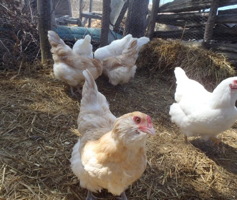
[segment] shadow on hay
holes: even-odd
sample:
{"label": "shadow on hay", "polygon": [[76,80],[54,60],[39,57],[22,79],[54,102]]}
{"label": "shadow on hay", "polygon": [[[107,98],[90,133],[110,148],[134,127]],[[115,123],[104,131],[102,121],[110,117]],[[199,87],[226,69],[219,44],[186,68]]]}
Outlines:
{"label": "shadow on hay", "polygon": [[237,165],[236,167],[237,159],[237,149],[236,149],[229,145],[225,143],[222,142],[221,141],[219,145],[215,145],[208,141],[205,141],[199,138],[198,139],[192,140],[191,143],[197,148],[204,152],[206,156],[212,160],[218,165],[222,167],[231,173],[237,174]]}

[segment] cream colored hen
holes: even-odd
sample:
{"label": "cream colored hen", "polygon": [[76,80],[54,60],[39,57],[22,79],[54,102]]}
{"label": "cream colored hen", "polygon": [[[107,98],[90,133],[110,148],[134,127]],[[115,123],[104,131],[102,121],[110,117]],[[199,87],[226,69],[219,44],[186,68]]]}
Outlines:
{"label": "cream colored hen", "polygon": [[90,35],[86,35],[85,38],[81,39],[78,39],[73,46],[73,48],[72,48],[74,52],[81,56],[83,56],[89,58],[93,58],[93,47],[91,43],[91,37]]}
{"label": "cream colored hen", "polygon": [[117,56],[110,57],[103,60],[103,73],[109,78],[109,82],[113,85],[128,83],[130,79],[134,77],[136,70],[137,66],[135,65],[137,57],[137,41],[136,39],[132,39],[129,43],[129,45],[123,50],[121,55]]}
{"label": "cream colored hen", "polygon": [[92,75],[94,79],[98,78],[102,73],[103,68],[100,60],[88,58],[84,56],[80,56],[67,45],[64,42],[58,35],[58,34],[53,31],[48,31],[48,39],[50,43],[51,47],[51,51],[53,55],[54,64],[53,67],[53,71],[56,78],[64,82],[73,87],[75,87],[82,86],[84,82],[84,77],[82,73],[83,70],[88,69]]}
{"label": "cream colored hen", "polygon": [[114,195],[121,195],[120,199],[127,200],[126,196],[124,192],[131,184],[141,177],[146,167],[146,152],[145,147],[147,136],[155,133],[151,119],[149,116],[140,112],[135,112],[129,113],[117,118],[110,112],[109,106],[107,101],[103,94],[98,91],[97,86],[92,76],[88,70],[83,72],[85,79],[85,83],[83,87],[80,112],[78,118],[78,129],[81,135],[81,136],[73,149],[71,160],[71,168],[75,175],[79,178],[81,187],[88,189],[88,193],[87,200],[97,199],[92,194],[92,192],[99,192],[103,189],[106,189]]}
{"label": "cream colored hen", "polygon": [[188,136],[200,136],[206,139],[211,139],[215,142],[219,142],[215,137],[220,133],[230,128],[234,124],[237,119],[237,110],[235,105],[237,98],[237,77],[231,77],[224,80],[212,91],[214,92],[208,92],[201,84],[194,80],[188,78],[184,70],[180,67],[176,67],[174,72],[175,72],[176,81],[177,85],[175,94],[175,98],[176,102],[171,105],[169,113],[171,117],[171,121],[177,124],[181,129],[185,136],[186,142]]}

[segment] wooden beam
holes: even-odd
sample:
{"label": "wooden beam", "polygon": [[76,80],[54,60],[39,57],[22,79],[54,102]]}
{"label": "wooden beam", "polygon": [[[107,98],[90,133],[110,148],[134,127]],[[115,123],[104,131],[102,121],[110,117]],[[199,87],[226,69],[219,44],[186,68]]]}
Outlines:
{"label": "wooden beam", "polygon": [[227,14],[223,15],[220,15],[216,16],[216,22],[217,24],[224,23],[237,23],[237,14]]}
{"label": "wooden beam", "polygon": [[82,18],[83,6],[83,0],[79,0],[79,18],[82,22]]}
{"label": "wooden beam", "polygon": [[38,26],[40,41],[41,59],[42,64],[48,63],[47,62],[47,60],[51,58],[50,46],[47,35],[48,34],[48,30],[51,30],[51,25],[52,7],[52,1],[50,0],[37,0],[38,19]]}
{"label": "wooden beam", "polygon": [[127,0],[124,4],[119,16],[114,26],[114,30],[115,32],[119,32],[119,28],[121,23],[128,8],[128,2]]}
{"label": "wooden beam", "polygon": [[171,14],[165,14],[157,15],[157,23],[173,25],[177,26],[186,27],[204,26],[204,21],[208,21],[207,20],[209,13],[201,13],[195,12],[197,13],[189,13]]}
{"label": "wooden beam", "polygon": [[[196,1],[190,0],[175,0],[175,1],[165,4],[160,7],[158,12],[160,13],[165,12],[181,12],[192,11],[196,11],[209,8],[211,7],[211,4],[212,0],[194,0]],[[235,5],[237,4],[237,0],[221,0],[219,6],[222,7],[222,6]]]}
{"label": "wooden beam", "polygon": [[[197,13],[190,13],[170,14],[160,14],[156,16],[156,22],[158,23],[172,25],[176,26],[187,27],[204,26],[204,24],[203,22],[207,21],[209,13],[201,13],[195,12]],[[215,22],[216,24],[227,23],[237,23],[237,14],[220,14],[216,16],[216,20]]]}
{"label": "wooden beam", "polygon": [[167,31],[155,31],[154,33],[154,37],[157,37],[166,39],[170,38],[177,39],[181,39],[181,38],[185,40],[192,39],[194,39],[199,40],[203,38],[203,31],[200,29],[188,29],[184,31],[183,30]]}
{"label": "wooden beam", "polygon": [[147,24],[146,15],[147,17],[148,10],[148,6],[149,0],[129,0],[128,11],[125,27],[125,35],[130,34],[132,34],[133,37],[140,37],[144,36]]}
{"label": "wooden beam", "polygon": [[237,55],[237,51],[236,44],[227,44],[213,43],[215,44],[211,44],[210,47],[215,50],[225,51],[230,52],[236,53],[236,57]]}
{"label": "wooden beam", "polygon": [[152,7],[151,14],[148,26],[147,36],[151,39],[153,38],[154,28],[155,30],[155,25],[157,20],[156,17],[157,19],[157,14],[160,2],[160,0],[153,0],[152,3]]}
{"label": "wooden beam", "polygon": [[214,25],[215,25],[215,21],[218,8],[219,4],[219,1],[221,0],[212,0],[212,2],[208,18],[205,28],[204,37],[204,44],[209,42],[212,38]]}
{"label": "wooden beam", "polygon": [[[89,13],[91,13],[93,9],[93,0],[89,0]],[[91,18],[87,18],[89,19],[88,22],[88,27],[91,27]]]}
{"label": "wooden beam", "polygon": [[111,0],[103,0],[103,8],[102,21],[102,25],[100,41],[100,47],[102,47],[108,44],[108,37],[110,21],[110,17],[111,7],[110,9]]}
{"label": "wooden beam", "polygon": [[218,15],[232,14],[236,14],[237,13],[237,9],[230,9],[226,10],[220,10],[218,11]]}

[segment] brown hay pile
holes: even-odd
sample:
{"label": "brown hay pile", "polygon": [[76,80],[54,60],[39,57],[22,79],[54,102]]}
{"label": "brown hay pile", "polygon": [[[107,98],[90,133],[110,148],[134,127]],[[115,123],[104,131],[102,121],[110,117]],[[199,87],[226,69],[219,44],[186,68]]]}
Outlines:
{"label": "brown hay pile", "polygon": [[32,64],[38,60],[40,56],[39,39],[36,23],[31,19],[30,12],[24,9],[19,1],[9,0],[2,0],[0,6],[0,14],[1,12],[0,21],[0,69],[17,69],[22,67],[24,63],[28,63]]}
{"label": "brown hay pile", "polygon": [[148,68],[151,73],[159,71],[160,73],[173,75],[173,71],[175,67],[180,66],[186,71],[188,76],[200,82],[208,87],[211,86],[211,88],[227,77],[234,76],[235,74],[235,70],[223,55],[212,52],[207,50],[200,47],[196,47],[189,45],[185,44],[178,40],[170,40],[154,39],[144,47],[140,53],[137,63],[138,67],[144,67]]}

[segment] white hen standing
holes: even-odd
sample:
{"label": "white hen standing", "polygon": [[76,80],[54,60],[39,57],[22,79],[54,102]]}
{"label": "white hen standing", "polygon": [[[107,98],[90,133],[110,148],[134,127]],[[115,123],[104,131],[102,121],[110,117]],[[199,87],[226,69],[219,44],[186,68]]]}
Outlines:
{"label": "white hen standing", "polygon": [[100,60],[94,59],[89,58],[82,56],[79,55],[75,52],[67,45],[64,42],[58,35],[58,34],[53,31],[48,31],[48,39],[51,46],[51,51],[53,55],[54,64],[53,67],[53,71],[56,78],[66,83],[72,87],[78,87],[78,88],[83,85],[85,79],[82,73],[83,70],[88,69],[94,78],[95,79],[99,77],[102,73],[103,68]]}
{"label": "white hen standing", "polygon": [[131,34],[129,34],[120,39],[115,40],[108,45],[97,49],[94,54],[95,58],[102,60],[111,57],[113,57],[121,55],[124,49],[128,47],[128,46],[132,40],[137,39],[137,56],[138,58],[138,54],[143,45],[144,45],[150,41],[151,40],[147,37],[133,38]]}
{"label": "white hen standing", "polygon": [[93,58],[93,47],[91,43],[91,37],[90,35],[86,35],[84,39],[78,39],[73,46],[73,48],[72,48],[74,52],[78,54],[79,56],[83,56],[89,58]]}
{"label": "white hen standing", "polygon": [[237,110],[235,106],[235,103],[237,99],[237,77],[228,78],[224,80],[216,87],[212,93],[208,92],[202,85],[194,80],[189,79],[182,68],[178,67],[174,70],[175,74],[177,86],[175,94],[176,103],[171,104],[169,113],[171,117],[171,121],[178,125],[185,136],[186,142],[188,136],[200,136],[206,139],[211,139],[215,142],[220,142],[215,138],[218,134],[230,128],[235,122],[237,118]]}
{"label": "white hen standing", "polygon": [[128,45],[123,51],[121,55],[107,58],[102,61],[103,63],[103,73],[109,78],[109,82],[114,86],[120,84],[128,83],[130,79],[134,77],[135,75],[137,66],[135,65],[137,57],[137,41],[136,39],[132,39],[129,43]]}
{"label": "white hen standing", "polygon": [[88,193],[87,200],[97,199],[92,194],[92,192],[99,192],[103,189],[106,189],[114,195],[122,195],[118,199],[123,200],[127,199],[124,191],[135,181],[141,177],[146,167],[146,153],[145,146],[147,135],[155,133],[152,123],[151,118],[147,115],[140,112],[135,112],[129,113],[117,118],[111,113],[106,98],[98,90],[95,81],[87,69],[83,74],[85,77],[85,83],[83,87],[80,111],[78,118],[78,129],[81,135],[81,136],[73,149],[71,160],[71,168],[75,175],[79,178],[81,187],[88,189]]}
{"label": "white hen standing", "polygon": [[116,56],[121,55],[122,52],[127,45],[130,40],[132,39],[132,35],[130,34],[127,35],[121,39],[118,39],[111,42],[110,44],[103,47],[98,48],[94,53],[95,58],[102,60],[106,58]]}

